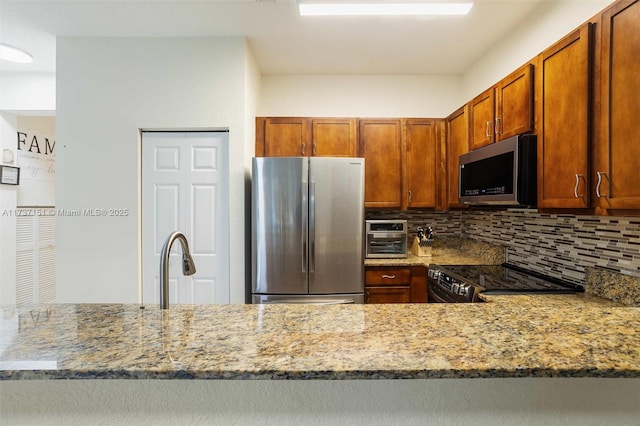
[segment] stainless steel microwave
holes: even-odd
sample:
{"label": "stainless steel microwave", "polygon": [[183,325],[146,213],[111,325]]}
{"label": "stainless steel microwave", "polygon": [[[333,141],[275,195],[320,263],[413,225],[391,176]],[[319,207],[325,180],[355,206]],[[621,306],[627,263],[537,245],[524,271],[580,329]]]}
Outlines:
{"label": "stainless steel microwave", "polygon": [[536,135],[518,135],[459,156],[459,202],[464,204],[493,205],[535,207],[537,200],[537,140]]}
{"label": "stainless steel microwave", "polygon": [[407,257],[407,220],[366,220],[366,252],[365,257],[370,258],[403,258]]}

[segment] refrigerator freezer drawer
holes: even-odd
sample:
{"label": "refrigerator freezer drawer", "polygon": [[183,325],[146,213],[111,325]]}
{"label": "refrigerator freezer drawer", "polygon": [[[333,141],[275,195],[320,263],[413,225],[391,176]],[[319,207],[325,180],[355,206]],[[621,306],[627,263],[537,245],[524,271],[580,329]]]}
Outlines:
{"label": "refrigerator freezer drawer", "polygon": [[325,305],[348,304],[364,304],[364,294],[359,293],[357,294],[325,295],[261,295],[253,294],[253,304],[308,304]]}

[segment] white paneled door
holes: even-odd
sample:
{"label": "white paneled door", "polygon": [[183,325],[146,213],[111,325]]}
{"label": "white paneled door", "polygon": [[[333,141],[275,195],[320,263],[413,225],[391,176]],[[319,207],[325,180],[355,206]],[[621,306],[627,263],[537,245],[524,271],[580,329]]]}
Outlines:
{"label": "white paneled door", "polygon": [[171,253],[169,282],[170,286],[170,303],[204,304],[217,303],[229,303],[229,293],[228,172],[228,132],[142,132],[142,301],[146,304],[159,303],[159,279],[160,255],[164,242],[173,231],[182,231],[187,238],[196,267],[195,276],[182,276],[181,261],[182,249],[179,241],[174,242]]}

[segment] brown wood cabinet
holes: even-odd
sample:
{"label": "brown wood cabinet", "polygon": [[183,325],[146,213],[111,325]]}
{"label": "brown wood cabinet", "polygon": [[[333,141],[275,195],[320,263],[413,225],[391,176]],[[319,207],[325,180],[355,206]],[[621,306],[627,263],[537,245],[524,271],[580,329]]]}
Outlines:
{"label": "brown wood cabinet", "polygon": [[369,266],[365,268],[365,303],[426,303],[427,299],[426,280],[426,268],[422,266],[395,266],[391,267],[375,266]]}
{"label": "brown wood cabinet", "polygon": [[317,118],[311,119],[312,134],[311,147],[311,155],[316,156],[353,157],[357,157],[357,126],[356,119],[346,118]]}
{"label": "brown wood cabinet", "polygon": [[[277,117],[273,118],[266,118],[260,127],[263,132],[263,148],[262,156],[270,157],[283,156],[305,156],[310,154],[311,150],[310,143],[311,137],[309,123],[308,119],[297,117]],[[258,155],[258,146],[256,150],[256,155]],[[257,122],[257,133],[259,127]]]}
{"label": "brown wood cabinet", "polygon": [[497,84],[495,89],[496,99],[496,113],[494,121],[494,132],[498,141],[517,135],[527,133],[532,131],[534,126],[534,66],[531,64],[526,64],[503,79]]}
{"label": "brown wood cabinet", "polygon": [[316,156],[357,157],[357,127],[355,118],[318,118],[296,117],[274,117],[270,118],[258,117],[256,121],[256,156],[265,156],[269,157],[282,156]]}
{"label": "brown wood cabinet", "polygon": [[402,208],[402,156],[401,119],[360,119],[359,124],[359,148],[360,156],[365,158],[365,208]]}
{"label": "brown wood cabinet", "polygon": [[515,135],[526,133],[533,130],[534,106],[533,76],[534,68],[532,64],[526,64],[504,78],[499,82],[470,101],[469,106],[469,149],[473,150]]}
{"label": "brown wood cabinet", "polygon": [[494,117],[495,103],[494,88],[492,87],[476,97],[469,102],[469,123],[470,127],[469,134],[469,149],[473,150],[493,143],[495,139],[494,134]]}
{"label": "brown wood cabinet", "polygon": [[447,207],[452,208],[464,207],[458,202],[459,182],[459,156],[468,152],[468,134],[469,130],[468,121],[468,105],[465,105],[453,113],[446,119],[447,136],[446,154],[447,162],[447,186],[446,190],[447,198]]}
{"label": "brown wood cabinet", "polygon": [[411,290],[411,303],[427,303],[427,267],[423,266],[411,266],[411,282],[410,286]]}
{"label": "brown wood cabinet", "polygon": [[437,121],[429,119],[406,119],[404,128],[406,145],[406,169],[407,181],[406,201],[405,205],[409,208],[436,208],[437,194],[438,166],[438,136]]}
{"label": "brown wood cabinet", "polygon": [[537,104],[538,128],[538,208],[585,208],[589,206],[589,183],[588,170],[589,166],[591,93],[592,51],[592,25],[587,23],[544,51],[538,58],[537,86],[539,102]]}
{"label": "brown wood cabinet", "polygon": [[594,169],[592,174],[594,203],[599,213],[608,214],[610,210],[640,209],[640,186],[637,181],[640,162],[640,96],[638,91],[640,87],[640,0],[629,0],[617,2],[602,14],[601,39],[600,75],[598,80],[600,93],[599,112],[599,131],[594,144]]}

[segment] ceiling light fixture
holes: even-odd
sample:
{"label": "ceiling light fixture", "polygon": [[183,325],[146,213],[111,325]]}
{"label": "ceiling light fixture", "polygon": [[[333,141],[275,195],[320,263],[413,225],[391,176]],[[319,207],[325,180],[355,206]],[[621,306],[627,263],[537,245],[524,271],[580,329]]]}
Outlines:
{"label": "ceiling light fixture", "polygon": [[0,43],[0,59],[5,60],[10,62],[21,63],[31,63],[33,60],[33,56],[27,52],[19,48],[4,43]]}
{"label": "ceiling light fixture", "polygon": [[393,3],[370,2],[352,3],[324,2],[311,3],[299,2],[299,12],[301,16],[344,16],[367,15],[371,16],[392,15],[398,16],[403,15],[466,15],[471,9],[474,3],[419,3],[415,2]]}

